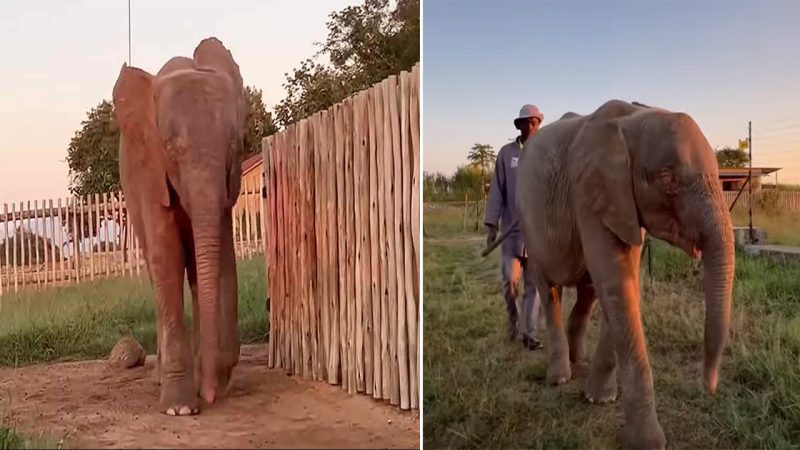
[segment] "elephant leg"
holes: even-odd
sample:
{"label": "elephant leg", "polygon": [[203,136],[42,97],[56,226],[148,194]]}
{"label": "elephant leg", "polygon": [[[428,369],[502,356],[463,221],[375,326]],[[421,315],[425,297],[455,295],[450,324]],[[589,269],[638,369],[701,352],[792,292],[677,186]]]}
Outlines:
{"label": "elephant leg", "polygon": [[536,285],[545,311],[548,333],[548,344],[549,350],[548,361],[547,382],[552,385],[564,384],[569,381],[572,375],[569,360],[569,349],[562,320],[561,287],[551,285],[541,273],[536,274]]}
{"label": "elephant leg", "polygon": [[617,386],[616,369],[617,363],[613,337],[609,323],[603,314],[599,339],[596,347],[595,352],[586,381],[585,388],[585,397],[592,403],[601,403],[613,402],[617,396]]}
{"label": "elephant leg", "polygon": [[507,335],[511,341],[516,340],[519,332],[519,318],[517,302],[519,294],[519,283],[522,272],[522,268],[520,259],[513,255],[504,252],[501,257],[503,285],[503,293],[506,304],[507,318],[508,322],[507,327]]}
{"label": "elephant leg", "polygon": [[[126,201],[129,215],[134,234],[137,239],[144,258],[144,269],[146,272],[152,288],[155,292],[154,278],[149,259],[147,256],[149,252],[148,238],[144,224],[142,213],[136,193],[128,190]],[[161,377],[161,352],[160,343],[163,342],[161,320],[161,316],[157,313],[155,318],[156,342],[156,357],[154,366],[151,374],[157,385],[161,385],[162,378]]]}
{"label": "elephant leg", "polygon": [[151,213],[155,216],[146,230],[149,244],[147,252],[156,301],[157,326],[159,330],[158,348],[160,355],[159,373],[161,384],[161,389],[159,405],[160,409],[170,415],[183,415],[196,414],[199,410],[199,400],[196,394],[191,361],[191,348],[184,324],[183,315],[183,283],[186,265],[179,230],[172,212],[160,209]]}
{"label": "elephant leg", "polygon": [[584,346],[584,342],[586,331],[592,310],[596,302],[596,294],[591,284],[591,280],[587,273],[579,282],[576,287],[577,293],[577,298],[576,303],[572,310],[568,320],[567,330],[567,334],[569,345],[569,358],[574,367],[578,368],[580,371],[584,371],[586,367]]}
{"label": "elephant leg", "polygon": [[582,225],[582,240],[588,266],[609,326],[617,356],[623,392],[623,407],[625,418],[625,436],[627,445],[633,448],[664,448],[666,444],[665,436],[656,416],[653,378],[647,352],[639,304],[639,266],[642,246],[630,247],[624,244],[596,219],[588,218]]}

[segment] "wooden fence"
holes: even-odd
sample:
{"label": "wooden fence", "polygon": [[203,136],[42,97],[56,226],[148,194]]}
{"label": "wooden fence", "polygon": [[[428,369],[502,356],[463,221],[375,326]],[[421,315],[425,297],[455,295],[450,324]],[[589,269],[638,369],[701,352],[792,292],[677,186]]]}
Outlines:
{"label": "wooden fence", "polygon": [[291,126],[281,133],[264,139],[263,144],[268,193],[266,219],[270,331],[269,364],[309,379],[338,384],[351,393],[359,392],[407,409],[419,409],[419,310],[419,65],[410,72],[403,72]]}
{"label": "wooden fence", "polygon": [[[122,192],[115,192],[77,197],[38,200],[3,205],[3,210],[0,216],[0,295],[10,292],[19,292],[21,288],[57,286],[118,276],[142,276],[145,270],[144,257],[132,230]],[[263,252],[262,230],[263,204],[260,198],[264,180],[248,181],[244,179],[239,198],[233,212],[234,229],[237,257],[250,257]]]}

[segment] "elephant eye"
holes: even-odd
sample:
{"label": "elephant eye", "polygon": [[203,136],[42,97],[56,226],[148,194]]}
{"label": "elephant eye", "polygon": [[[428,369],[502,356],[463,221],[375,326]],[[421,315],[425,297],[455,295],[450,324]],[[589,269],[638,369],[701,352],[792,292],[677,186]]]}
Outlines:
{"label": "elephant eye", "polygon": [[659,181],[663,188],[666,194],[671,195],[677,194],[678,188],[673,170],[670,168],[663,168],[658,172],[658,177]]}
{"label": "elephant eye", "polygon": [[642,167],[641,167],[638,174],[639,176],[640,181],[644,182],[644,184],[650,184],[652,181],[652,177],[651,177],[649,172],[646,168]]}

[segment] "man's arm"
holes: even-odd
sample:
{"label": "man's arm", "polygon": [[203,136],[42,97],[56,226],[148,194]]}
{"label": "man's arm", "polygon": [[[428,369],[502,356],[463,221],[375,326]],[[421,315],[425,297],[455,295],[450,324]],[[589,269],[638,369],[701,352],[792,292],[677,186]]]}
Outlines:
{"label": "man's arm", "polygon": [[502,213],[505,206],[505,172],[502,157],[502,148],[496,159],[494,174],[490,185],[484,220],[484,225],[492,227],[496,230]]}

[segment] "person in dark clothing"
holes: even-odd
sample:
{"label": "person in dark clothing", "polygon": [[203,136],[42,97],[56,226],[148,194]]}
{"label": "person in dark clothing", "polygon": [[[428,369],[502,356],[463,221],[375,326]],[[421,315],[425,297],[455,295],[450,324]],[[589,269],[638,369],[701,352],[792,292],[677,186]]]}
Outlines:
{"label": "person in dark clothing", "polygon": [[[541,348],[541,342],[536,338],[540,300],[533,277],[533,272],[528,266],[528,259],[521,231],[517,229],[510,232],[503,241],[501,249],[501,270],[503,282],[503,290],[508,316],[508,334],[511,341],[515,340],[521,330],[523,345],[529,349],[534,350]],[[484,223],[487,234],[487,246],[497,238],[499,224],[510,226],[516,221],[515,194],[518,162],[526,140],[537,132],[544,116],[535,105],[527,104],[522,107],[518,116],[514,121],[514,126],[521,133],[514,141],[503,146],[498,153],[496,161],[494,174],[489,191]],[[524,278],[524,294],[522,300],[522,316],[518,314],[517,300],[519,296],[519,279]]]}

